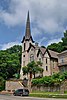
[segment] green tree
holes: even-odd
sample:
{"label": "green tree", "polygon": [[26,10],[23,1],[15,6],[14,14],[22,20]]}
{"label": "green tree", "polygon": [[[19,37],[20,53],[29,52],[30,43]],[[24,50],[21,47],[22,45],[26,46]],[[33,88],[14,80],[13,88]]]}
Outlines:
{"label": "green tree", "polygon": [[41,72],[43,72],[43,67],[42,69],[40,65],[42,65],[42,63],[38,62],[35,63],[33,60],[32,62],[28,63],[26,67],[25,65],[22,69],[24,74],[28,74],[29,72],[30,75],[30,77],[31,79],[33,74],[35,79],[35,74],[39,72],[43,73]]}
{"label": "green tree", "polygon": [[4,78],[0,76],[0,91],[4,90],[5,88],[5,82]]}
{"label": "green tree", "polygon": [[15,76],[12,76],[16,73],[20,74],[19,73],[21,65],[21,46],[14,46],[6,50],[0,51],[0,76],[1,76],[5,79],[13,78]]}
{"label": "green tree", "polygon": [[67,29],[64,33],[64,37],[62,39],[63,43],[62,41],[63,50],[67,50]]}
{"label": "green tree", "polygon": [[19,79],[20,78],[20,74],[19,73],[15,73],[13,76],[15,77],[13,78]]}
{"label": "green tree", "polygon": [[[58,42],[60,43],[54,43],[48,46],[47,48],[49,49],[60,53],[62,50],[63,52],[62,42]],[[62,48],[61,49],[61,47],[62,47]]]}
{"label": "green tree", "polygon": [[54,43],[48,46],[47,49],[49,49],[60,53],[61,52],[65,50],[67,50],[67,29],[64,33],[64,37],[60,40],[62,40],[62,42]]}

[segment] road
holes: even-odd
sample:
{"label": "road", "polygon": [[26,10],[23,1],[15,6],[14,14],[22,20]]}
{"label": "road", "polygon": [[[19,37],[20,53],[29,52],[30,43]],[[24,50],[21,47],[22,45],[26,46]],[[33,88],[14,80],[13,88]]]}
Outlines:
{"label": "road", "polygon": [[[5,95],[0,95],[0,100],[61,100],[61,99],[48,98],[41,98],[29,97],[25,97],[17,96],[13,96],[9,95],[11,96]],[[62,100],[66,100],[67,99],[62,99]]]}

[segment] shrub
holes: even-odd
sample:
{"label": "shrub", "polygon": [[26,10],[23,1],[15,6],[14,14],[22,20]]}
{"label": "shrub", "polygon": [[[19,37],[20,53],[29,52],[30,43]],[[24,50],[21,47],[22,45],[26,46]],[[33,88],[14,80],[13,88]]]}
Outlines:
{"label": "shrub", "polygon": [[32,81],[32,85],[49,85],[47,86],[54,85],[60,85],[60,83],[66,79],[67,79],[67,72],[62,73],[64,74],[58,73],[54,74],[51,76],[47,76],[37,79],[33,79]]}
{"label": "shrub", "polygon": [[65,72],[64,72],[63,76],[64,76],[66,80],[67,78],[67,71]]}
{"label": "shrub", "polygon": [[4,78],[0,76],[0,91],[4,90],[5,88],[5,82]]}

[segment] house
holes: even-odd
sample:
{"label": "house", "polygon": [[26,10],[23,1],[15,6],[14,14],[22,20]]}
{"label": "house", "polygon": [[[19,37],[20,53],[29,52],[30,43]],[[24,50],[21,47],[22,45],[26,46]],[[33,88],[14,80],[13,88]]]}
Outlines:
{"label": "house", "polygon": [[64,51],[58,54],[58,64],[60,72],[63,72],[67,71],[67,50]]}
{"label": "house", "polygon": [[37,44],[39,43],[36,43],[33,39],[31,35],[30,23],[29,12],[28,13],[26,25],[25,36],[23,38],[22,42],[22,46],[23,50],[22,48],[22,53],[21,68],[20,75],[20,79],[27,78],[29,77],[23,75],[22,67],[26,66],[29,62],[33,61],[37,62],[35,61],[41,61],[43,63],[41,67],[44,69],[43,74],[43,76],[48,76],[53,74],[54,73],[58,72],[59,71],[58,64],[58,56],[57,55],[58,53],[51,50],[47,50],[45,47],[41,47]]}

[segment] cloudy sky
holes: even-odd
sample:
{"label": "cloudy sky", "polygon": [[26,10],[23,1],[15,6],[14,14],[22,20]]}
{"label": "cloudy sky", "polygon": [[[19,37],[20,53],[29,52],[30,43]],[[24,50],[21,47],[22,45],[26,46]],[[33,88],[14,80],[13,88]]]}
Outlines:
{"label": "cloudy sky", "polygon": [[3,50],[12,46],[16,44],[21,44],[21,41],[25,33],[25,29],[26,23],[27,13],[29,9],[30,16],[31,26],[31,33],[33,37],[34,40],[38,42],[39,42],[40,45],[42,45],[46,46],[52,43],[61,41],[61,39],[63,36],[64,29],[65,31],[67,27],[67,0],[0,0],[0,49],[4,49]]}

